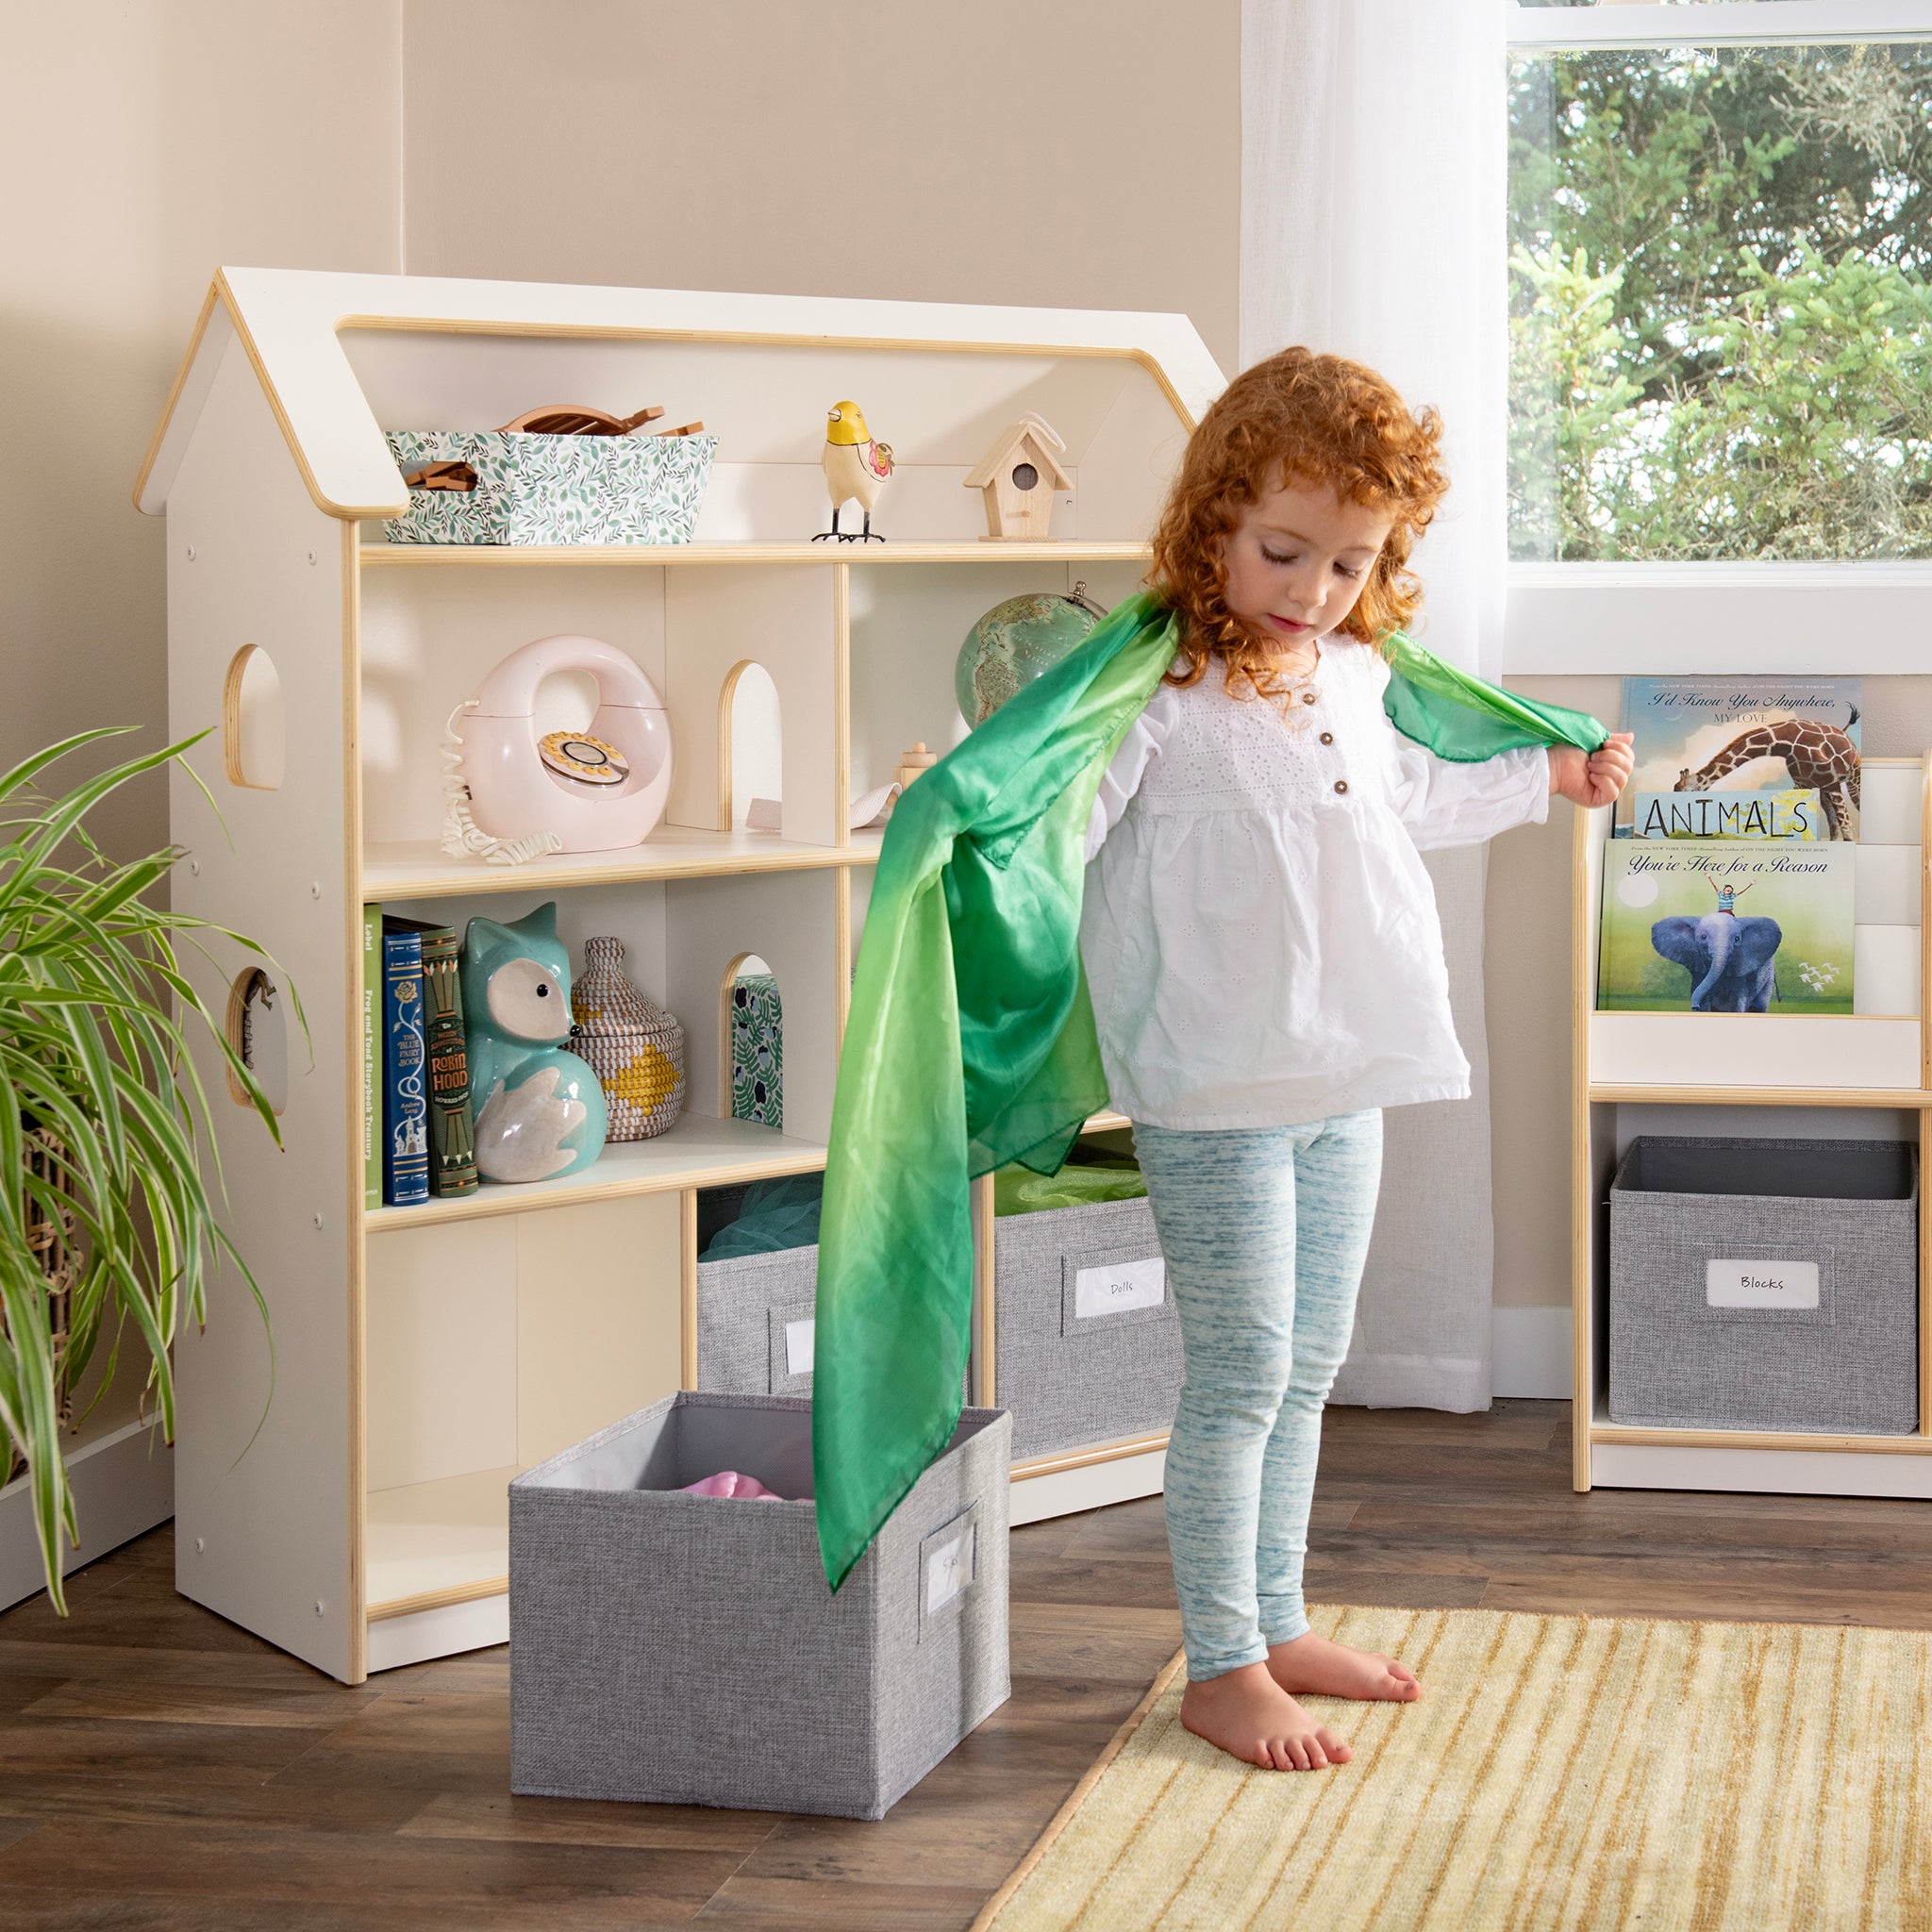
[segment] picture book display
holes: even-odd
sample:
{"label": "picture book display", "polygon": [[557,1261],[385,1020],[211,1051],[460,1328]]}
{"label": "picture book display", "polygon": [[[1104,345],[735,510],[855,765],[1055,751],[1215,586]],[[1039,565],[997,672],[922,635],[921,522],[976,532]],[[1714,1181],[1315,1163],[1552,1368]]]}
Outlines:
{"label": "picture book display", "polygon": [[[1642,677],[1624,680],[1623,726],[1633,734],[1634,774],[1616,820],[1616,837],[1857,841],[1859,806],[1861,685],[1857,678],[1776,678]],[[1692,809],[1684,801],[1708,793],[1719,804]]]}
{"label": "picture book display", "polygon": [[1598,976],[1598,1008],[1614,1011],[1805,1014],[1850,1014],[1853,1010],[1856,849],[1845,842],[1787,841],[1764,844],[1636,838],[1606,844]]}

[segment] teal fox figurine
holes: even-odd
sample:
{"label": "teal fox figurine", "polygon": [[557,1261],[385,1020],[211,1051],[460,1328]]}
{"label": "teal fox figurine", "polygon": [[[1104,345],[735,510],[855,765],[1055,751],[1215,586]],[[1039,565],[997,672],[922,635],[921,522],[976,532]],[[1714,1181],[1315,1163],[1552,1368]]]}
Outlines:
{"label": "teal fox figurine", "polygon": [[528,1182],[583,1170],[599,1157],[608,1136],[608,1108],[600,1081],[586,1061],[562,1047],[571,1026],[569,954],[557,933],[557,906],[551,901],[511,925],[477,916],[469,922],[462,955],[461,982],[475,1123],[476,1163],[482,1177],[494,1182]]}

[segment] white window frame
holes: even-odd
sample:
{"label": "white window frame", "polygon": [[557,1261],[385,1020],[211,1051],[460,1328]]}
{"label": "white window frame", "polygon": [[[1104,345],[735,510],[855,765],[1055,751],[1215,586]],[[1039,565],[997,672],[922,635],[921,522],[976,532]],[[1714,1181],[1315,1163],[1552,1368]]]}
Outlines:
{"label": "white window frame", "polygon": [[[1932,561],[1874,562],[1509,563],[1504,653],[1505,675],[1805,674],[1885,675],[1932,672]],[[1932,40],[1931,0],[1601,0],[1590,8],[1506,7],[1511,54],[1673,45],[1726,46]]]}

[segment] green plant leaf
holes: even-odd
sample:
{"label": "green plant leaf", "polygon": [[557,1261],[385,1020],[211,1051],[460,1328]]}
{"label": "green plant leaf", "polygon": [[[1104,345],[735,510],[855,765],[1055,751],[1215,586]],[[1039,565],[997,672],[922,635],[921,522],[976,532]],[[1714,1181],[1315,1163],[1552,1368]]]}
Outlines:
{"label": "green plant leaf", "polygon": [[[219,1220],[208,1179],[222,1188],[219,1150],[192,1041],[207,1041],[264,1130],[279,1145],[281,1129],[260,1087],[180,960],[184,943],[223,974],[210,942],[275,965],[256,941],[148,901],[183,854],[173,845],[125,864],[108,858],[87,829],[87,813],[122,785],[172,761],[201,784],[183,755],[205,734],[112,766],[46,798],[33,788],[57,759],[117,732],[110,728],[76,735],[25,759],[0,778],[0,1064],[11,1091],[0,1124],[0,1424],[24,1460],[50,1598],[64,1615],[59,1538],[76,1535],[73,1495],[58,1447],[75,1385],[105,1341],[110,1373],[125,1332],[138,1337],[148,1362],[148,1390],[161,1431],[172,1437],[175,1409],[170,1350],[183,1320],[204,1322],[212,1270],[233,1266],[267,1325],[264,1293]],[[57,1341],[49,1280],[32,1243],[35,1224],[66,1227],[66,1334]],[[307,1038],[300,996],[275,966]]]}

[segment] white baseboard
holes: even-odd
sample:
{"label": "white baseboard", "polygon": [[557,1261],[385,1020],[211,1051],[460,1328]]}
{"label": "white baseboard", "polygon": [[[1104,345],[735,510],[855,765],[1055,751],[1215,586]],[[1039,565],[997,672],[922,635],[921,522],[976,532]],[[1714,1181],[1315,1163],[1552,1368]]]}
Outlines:
{"label": "white baseboard", "polygon": [[1497,1307],[1492,1309],[1491,1392],[1498,1397],[1569,1399],[1572,1394],[1572,1311],[1566,1307]]}
{"label": "white baseboard", "polygon": [[395,1617],[374,1620],[367,1628],[366,1670],[371,1674],[444,1656],[508,1642],[508,1596],[504,1593],[455,1605],[441,1606]]}
{"label": "white baseboard", "polygon": [[[173,1446],[158,1441],[154,1424],[135,1422],[70,1454],[67,1460],[81,1541],[63,1555],[62,1574],[69,1574],[173,1516]],[[44,1587],[44,1574],[25,1476],[0,1489],[0,1610],[35,1594]]]}
{"label": "white baseboard", "polygon": [[1165,1450],[1156,1449],[1133,1456],[1030,1477],[1015,1477],[1010,1493],[1011,1522],[1014,1526],[1160,1493],[1164,1478]]}

